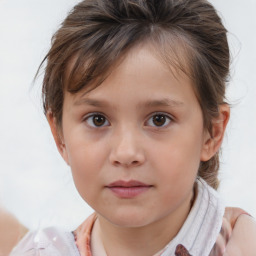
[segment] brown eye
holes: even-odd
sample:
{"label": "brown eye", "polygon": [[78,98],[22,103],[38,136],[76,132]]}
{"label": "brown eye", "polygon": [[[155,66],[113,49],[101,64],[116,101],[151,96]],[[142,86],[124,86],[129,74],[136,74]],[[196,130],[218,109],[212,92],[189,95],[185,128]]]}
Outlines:
{"label": "brown eye", "polygon": [[163,126],[164,125],[166,121],[166,117],[163,115],[155,115],[153,118],[153,123],[157,126]]}
{"label": "brown eye", "polygon": [[172,120],[168,115],[162,114],[156,114],[152,116],[151,117],[148,121],[148,125],[155,127],[164,127],[168,125]]}
{"label": "brown eye", "polygon": [[89,126],[96,127],[101,127],[109,125],[109,123],[105,117],[103,115],[99,114],[94,114],[92,115],[87,118],[86,117],[86,122],[87,122]]}
{"label": "brown eye", "polygon": [[95,125],[96,126],[100,126],[104,125],[105,121],[106,120],[104,116],[100,115],[97,115],[93,117],[93,122]]}

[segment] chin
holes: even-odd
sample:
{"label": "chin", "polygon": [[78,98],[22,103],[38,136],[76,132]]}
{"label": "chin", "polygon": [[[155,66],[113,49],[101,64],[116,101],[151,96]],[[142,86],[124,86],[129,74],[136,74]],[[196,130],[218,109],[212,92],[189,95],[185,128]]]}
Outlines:
{"label": "chin", "polygon": [[103,214],[103,217],[113,224],[113,225],[126,228],[137,228],[145,226],[151,223],[151,220],[149,219],[150,213],[144,214],[139,212],[135,212],[131,210],[123,212],[121,211],[113,213],[108,216],[104,216]]}

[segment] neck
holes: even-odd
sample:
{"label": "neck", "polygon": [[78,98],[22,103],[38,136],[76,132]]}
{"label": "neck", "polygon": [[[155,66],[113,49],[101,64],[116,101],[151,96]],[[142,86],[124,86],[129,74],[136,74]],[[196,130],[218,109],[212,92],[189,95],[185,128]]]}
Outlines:
{"label": "neck", "polygon": [[97,220],[95,224],[98,225],[99,235],[101,239],[105,249],[108,256],[131,256],[129,255],[138,256],[144,256],[153,255],[161,250],[176,236],[186,219],[188,215],[191,208],[191,203],[193,196],[192,194],[191,197],[182,206],[161,219],[142,227],[134,227],[130,228],[117,226],[113,224],[103,217],[99,215]]}

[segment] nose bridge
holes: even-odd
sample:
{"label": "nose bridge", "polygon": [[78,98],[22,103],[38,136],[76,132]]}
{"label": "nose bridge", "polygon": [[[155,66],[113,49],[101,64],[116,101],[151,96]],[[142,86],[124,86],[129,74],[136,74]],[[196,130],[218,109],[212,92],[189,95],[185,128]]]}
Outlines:
{"label": "nose bridge", "polygon": [[139,165],[143,163],[145,159],[144,150],[143,152],[143,147],[140,141],[141,135],[140,129],[134,125],[126,123],[121,125],[114,131],[112,140],[113,140],[112,148],[110,158],[112,164],[117,165],[122,165],[126,166],[133,165]]}

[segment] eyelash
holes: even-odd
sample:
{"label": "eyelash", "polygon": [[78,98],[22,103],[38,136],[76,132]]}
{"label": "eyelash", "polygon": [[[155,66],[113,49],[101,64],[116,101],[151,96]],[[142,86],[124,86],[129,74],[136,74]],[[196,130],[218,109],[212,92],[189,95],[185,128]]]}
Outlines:
{"label": "eyelash", "polygon": [[[148,123],[151,118],[152,120],[152,118],[157,116],[161,116],[165,118],[165,125],[159,126],[155,125],[151,125],[152,127],[157,128],[166,128],[173,120],[173,118],[169,115],[165,113],[161,112],[156,112],[152,114],[151,114],[149,119],[148,119],[146,123]],[[168,122],[166,125],[167,120]],[[153,120],[152,121],[153,123]]]}
{"label": "eyelash", "polygon": [[[104,115],[105,114],[99,113],[93,113],[86,116],[85,116],[83,120],[89,124],[89,126],[95,128],[99,128],[109,126],[110,123]],[[147,123],[149,123],[150,119],[157,116],[161,116],[165,118],[165,124],[167,120],[168,122],[168,123],[164,125],[160,126],[154,125],[150,125],[155,128],[164,128],[168,126],[173,120],[173,118],[169,115],[165,113],[161,112],[155,112],[151,114],[150,117],[146,122]],[[102,117],[105,119],[105,120],[104,125],[98,126],[93,123],[93,118],[97,117],[95,116]],[[106,122],[109,124],[105,124]],[[88,123],[91,122],[91,124]]]}
{"label": "eyelash", "polygon": [[89,126],[95,128],[99,128],[107,126],[108,125],[98,126],[94,125],[93,122],[93,118],[97,116],[102,117],[109,123],[107,120],[107,118],[101,113],[96,113],[98,112],[94,113],[93,113],[86,116],[85,117],[83,120],[88,123],[89,123],[90,120],[92,123],[93,124],[89,124]]}

